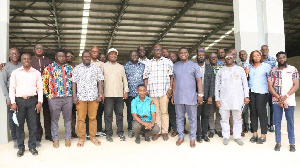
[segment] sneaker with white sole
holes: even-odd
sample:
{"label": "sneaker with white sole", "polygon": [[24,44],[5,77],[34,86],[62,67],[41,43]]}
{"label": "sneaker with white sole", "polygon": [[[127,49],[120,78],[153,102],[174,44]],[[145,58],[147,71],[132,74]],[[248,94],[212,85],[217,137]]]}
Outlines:
{"label": "sneaker with white sole", "polygon": [[133,138],[134,136],[134,134],[132,130],[129,130],[128,132],[128,136],[129,138]]}

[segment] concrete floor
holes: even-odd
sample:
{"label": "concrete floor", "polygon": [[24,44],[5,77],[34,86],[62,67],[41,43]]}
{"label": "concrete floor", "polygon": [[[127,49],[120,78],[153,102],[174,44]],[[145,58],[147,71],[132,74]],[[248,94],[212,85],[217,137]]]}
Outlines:
{"label": "concrete floor", "polygon": [[[72,139],[72,146],[68,148],[64,146],[63,131],[63,119],[60,120],[60,135],[61,133],[60,147],[56,149],[52,147],[52,142],[44,140],[42,140],[42,147],[38,148],[39,156],[32,156],[28,149],[26,144],[26,150],[24,156],[20,158],[16,157],[17,149],[13,149],[13,145],[12,141],[6,144],[0,144],[0,168],[21,167],[39,168],[44,167],[60,168],[89,167],[93,166],[106,167],[173,167],[200,167],[204,166],[215,167],[273,167],[300,168],[300,145],[300,136],[299,132],[300,128],[300,106],[296,107],[295,115],[296,153],[289,152],[289,147],[285,123],[282,129],[282,145],[280,153],[273,150],[275,143],[275,133],[268,133],[266,143],[261,145],[257,144],[253,144],[249,142],[252,134],[248,133],[242,138],[244,142],[244,146],[240,146],[235,143],[232,136],[229,145],[225,146],[222,143],[222,139],[216,136],[209,142],[197,143],[195,148],[189,148],[189,142],[188,135],[185,136],[185,142],[179,147],[175,145],[177,137],[171,138],[167,141],[163,141],[161,138],[154,142],[146,142],[142,139],[141,144],[137,145],[134,141],[136,139],[127,137],[127,141],[121,142],[114,134],[114,143],[106,142],[105,137],[98,138],[102,142],[102,146],[96,146],[87,140],[84,147],[80,148],[76,146],[78,139]],[[27,144],[28,134],[25,141]],[[298,103],[300,99],[298,96]],[[124,117],[124,124],[126,120]]]}

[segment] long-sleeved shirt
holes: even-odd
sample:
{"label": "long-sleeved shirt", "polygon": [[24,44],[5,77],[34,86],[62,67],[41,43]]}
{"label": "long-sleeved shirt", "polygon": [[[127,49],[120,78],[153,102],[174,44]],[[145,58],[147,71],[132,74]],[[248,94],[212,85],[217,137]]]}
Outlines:
{"label": "long-sleeved shirt", "polygon": [[45,67],[51,63],[52,63],[52,60],[47,57],[42,56],[44,57],[42,58],[38,58],[34,56],[32,56],[32,60],[31,64],[32,68],[34,68],[40,72],[42,74]]}
{"label": "long-sleeved shirt", "polygon": [[0,77],[0,83],[2,90],[3,93],[6,99],[6,101],[10,101],[9,94],[10,77],[13,70],[14,70],[21,67],[22,66],[22,62],[21,64],[19,61],[17,65],[15,65],[10,62],[9,62],[3,67],[3,71],[1,72],[0,73],[1,74]]}
{"label": "long-sleeved shirt", "polygon": [[244,104],[244,98],[249,97],[249,91],[247,79],[245,74],[244,69],[238,66],[234,65],[233,67],[229,67],[225,66],[221,68],[218,72],[216,76],[215,91],[215,100],[221,102],[221,105],[220,109],[229,110],[241,110]]}
{"label": "long-sleeved shirt", "polygon": [[48,99],[63,97],[68,97],[72,96],[72,83],[71,79],[72,75],[71,70],[72,72],[72,66],[68,64],[64,64],[63,66],[59,66],[56,62],[50,64],[44,69],[43,74],[43,87],[44,93]]}
{"label": "long-sleeved shirt", "polygon": [[125,71],[128,83],[129,89],[129,96],[132,97],[136,97],[138,95],[137,92],[137,86],[144,83],[143,78],[143,74],[145,67],[144,63],[138,62],[135,64],[131,62],[133,61],[128,61],[124,66]]}
{"label": "long-sleeved shirt", "polygon": [[104,75],[105,80],[104,81],[104,93],[105,97],[123,97],[123,96],[125,92],[129,92],[128,84],[126,76],[124,67],[121,64],[117,63],[112,63],[108,61],[101,68]]}
{"label": "long-sleeved shirt", "polygon": [[9,95],[12,104],[15,103],[15,98],[18,97],[25,97],[38,95],[38,101],[42,103],[43,101],[43,89],[42,78],[40,72],[35,69],[31,67],[28,71],[25,70],[23,66],[19,68],[18,68],[12,72],[10,80]]}
{"label": "long-sleeved shirt", "polygon": [[249,87],[251,91],[252,92],[254,93],[265,94],[269,92],[268,89],[268,80],[267,80],[269,72],[271,71],[271,67],[269,64],[265,63],[261,63],[261,65],[256,68],[251,65],[249,67],[250,70],[249,75]]}

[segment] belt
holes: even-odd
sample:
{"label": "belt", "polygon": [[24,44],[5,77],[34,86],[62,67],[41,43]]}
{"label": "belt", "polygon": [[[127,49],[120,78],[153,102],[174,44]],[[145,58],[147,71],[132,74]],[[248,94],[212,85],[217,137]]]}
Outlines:
{"label": "belt", "polygon": [[21,97],[17,97],[17,98],[21,98],[26,100],[29,99],[36,97],[37,96],[25,96]]}

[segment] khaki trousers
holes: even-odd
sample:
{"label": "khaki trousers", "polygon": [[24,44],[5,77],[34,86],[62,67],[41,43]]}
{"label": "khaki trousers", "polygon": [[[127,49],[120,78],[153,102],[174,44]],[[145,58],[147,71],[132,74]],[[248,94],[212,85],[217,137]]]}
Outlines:
{"label": "khaki trousers", "polygon": [[152,99],[155,105],[156,111],[156,124],[161,128],[159,134],[163,133],[168,133],[169,122],[168,105],[169,100],[167,96],[167,95],[162,96],[164,97],[152,98]]}
{"label": "khaki trousers", "polygon": [[100,104],[95,100],[93,101],[78,101],[80,102],[76,105],[78,121],[77,122],[77,128],[78,136],[80,140],[85,140],[86,136],[86,124],[85,122],[87,114],[88,114],[89,120],[89,131],[91,139],[94,138],[95,138],[97,130],[97,120],[96,120],[98,105]]}

